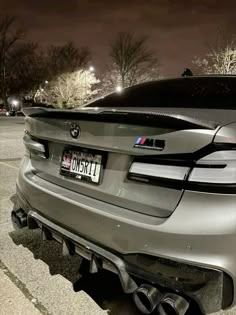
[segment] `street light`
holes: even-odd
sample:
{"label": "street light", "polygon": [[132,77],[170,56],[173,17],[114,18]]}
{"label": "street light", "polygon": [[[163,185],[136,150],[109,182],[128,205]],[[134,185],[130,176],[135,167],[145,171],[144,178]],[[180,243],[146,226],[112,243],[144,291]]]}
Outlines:
{"label": "street light", "polygon": [[90,72],[94,72],[95,70],[96,69],[92,66],[90,66],[89,69]]}
{"label": "street light", "polygon": [[13,106],[18,106],[19,102],[18,100],[13,100],[12,103]]}
{"label": "street light", "polygon": [[122,90],[122,87],[121,86],[117,86],[116,89],[116,90],[119,94]]}

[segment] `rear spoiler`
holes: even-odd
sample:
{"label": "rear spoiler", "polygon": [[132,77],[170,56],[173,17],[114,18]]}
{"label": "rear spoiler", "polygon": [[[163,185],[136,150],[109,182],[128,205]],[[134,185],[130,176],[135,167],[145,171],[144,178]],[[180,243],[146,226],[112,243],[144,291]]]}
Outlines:
{"label": "rear spoiler", "polygon": [[74,110],[61,110],[49,108],[33,107],[27,107],[22,110],[25,115],[29,117],[40,118],[83,120],[94,121],[107,122],[137,125],[145,125],[157,127],[162,127],[180,130],[185,129],[206,129],[215,130],[219,125],[218,123],[210,121],[202,120],[197,119],[192,117],[181,115],[172,114],[160,112],[142,111],[135,110],[95,108],[88,108],[84,107],[80,109]]}

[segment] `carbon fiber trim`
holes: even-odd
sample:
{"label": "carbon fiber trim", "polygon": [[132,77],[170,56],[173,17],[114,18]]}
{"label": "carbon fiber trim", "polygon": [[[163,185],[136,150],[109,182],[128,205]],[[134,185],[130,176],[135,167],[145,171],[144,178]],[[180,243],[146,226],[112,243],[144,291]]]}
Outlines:
{"label": "carbon fiber trim", "polygon": [[214,130],[218,127],[218,123],[214,122],[201,120],[193,118],[188,116],[171,114],[159,112],[149,111],[145,112],[137,111],[130,111],[114,109],[115,110],[107,110],[100,108],[99,110],[95,109],[81,110],[63,110],[49,109],[37,107],[31,107],[29,108],[24,108],[23,110],[24,114],[30,117],[40,118],[42,117],[46,118],[59,119],[76,119],[92,121],[97,121],[119,123],[126,123],[138,125],[147,125],[156,126],[158,122],[159,126],[166,127],[166,128],[170,127],[177,130],[188,129],[207,129]]}

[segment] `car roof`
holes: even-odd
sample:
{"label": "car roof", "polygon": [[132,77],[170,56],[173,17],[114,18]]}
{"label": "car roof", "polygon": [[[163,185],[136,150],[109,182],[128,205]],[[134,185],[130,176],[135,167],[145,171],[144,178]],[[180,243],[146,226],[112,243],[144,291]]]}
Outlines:
{"label": "car roof", "polygon": [[177,102],[192,102],[197,100],[201,103],[203,99],[210,101],[216,101],[223,97],[225,100],[231,98],[230,102],[234,101],[236,94],[236,75],[205,75],[203,76],[192,76],[186,77],[170,78],[146,82],[126,88],[118,92],[114,92],[89,103],[86,107],[141,107],[145,106],[156,107],[161,105],[166,106],[175,106]]}

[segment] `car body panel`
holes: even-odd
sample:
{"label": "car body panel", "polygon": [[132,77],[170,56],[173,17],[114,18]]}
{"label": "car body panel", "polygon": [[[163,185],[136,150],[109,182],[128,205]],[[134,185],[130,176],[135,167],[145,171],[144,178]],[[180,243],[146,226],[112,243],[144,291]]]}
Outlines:
{"label": "car body panel", "polygon": [[[214,295],[205,298],[202,294],[198,301],[204,311],[208,313],[236,304],[236,258],[234,247],[236,240],[236,183],[230,186],[230,190],[225,191],[223,186],[212,186],[207,182],[204,187],[189,183],[193,169],[202,168],[200,173],[204,175],[204,167],[211,169],[218,168],[223,172],[227,162],[206,165],[198,163],[200,159],[218,150],[236,150],[236,112],[234,108],[236,77],[214,77],[212,78],[203,78],[167,80],[163,82],[153,82],[125,90],[119,95],[115,94],[106,96],[81,109],[73,110],[59,110],[43,108],[27,108],[25,121],[27,137],[41,144],[40,148],[46,148],[44,153],[27,149],[17,180],[17,201],[20,208],[42,222],[51,222],[52,228],[62,231],[62,240],[66,243],[66,234],[71,233],[92,243],[97,252],[97,246],[122,259],[120,271],[126,271],[123,263],[128,256],[137,257],[150,257],[154,260],[168,259],[174,267],[186,265],[199,267],[208,280],[209,268],[216,277],[210,281],[217,293],[216,303],[205,301]],[[104,156],[101,181],[97,184],[67,177],[60,169],[64,149],[87,152],[95,151]],[[144,165],[160,166],[185,167],[185,175],[179,180],[166,182],[152,174],[148,177],[129,177],[132,163],[139,163]],[[161,141],[163,147],[135,146],[139,138],[150,138],[152,142]],[[178,292],[179,278],[168,275],[168,267],[164,276],[168,290],[168,283],[172,282],[171,290]],[[157,86],[161,86],[159,97],[152,99]],[[76,125],[80,131],[73,137],[71,127]],[[141,263],[139,275],[144,275],[145,264]],[[177,107],[171,107],[177,93]],[[223,295],[233,296],[226,303]],[[142,97],[142,86],[146,92]],[[183,294],[193,297],[183,290]],[[146,105],[139,105],[146,100]],[[196,100],[191,109],[191,103]],[[224,282],[226,277],[229,281]]]}
{"label": "car body panel", "polygon": [[[235,225],[236,215],[233,204],[236,199],[236,195],[230,196],[218,195],[195,192],[185,192],[180,204],[170,218],[165,219],[130,211],[103,202],[71,191],[40,178],[31,172],[30,160],[26,157],[23,163],[24,172],[20,172],[17,184],[18,205],[27,211],[33,210],[66,229],[104,247],[109,251],[126,255],[137,254],[142,254],[165,258],[181,263],[191,264],[205,268],[212,268],[226,272],[235,283],[236,281],[235,254],[232,250],[236,240]],[[208,307],[212,311],[220,310],[212,305]],[[218,218],[213,223],[213,216]],[[208,206],[204,207],[208,199]],[[224,211],[221,210],[224,204]]]}
{"label": "car body panel", "polygon": [[[137,182],[128,179],[127,175],[131,164],[135,157],[155,156],[171,154],[192,153],[199,150],[212,142],[216,130],[201,129],[179,130],[178,131],[162,128],[113,123],[107,123],[78,120],[69,121],[64,119],[36,118],[26,117],[26,130],[32,136],[48,141],[48,145],[49,155],[48,159],[42,159],[31,152],[31,161],[34,172],[37,176],[71,190],[97,199],[135,211],[161,217],[167,217],[174,211],[180,200],[183,192],[182,188],[170,188],[159,185],[148,185],[144,182]],[[106,165],[103,167],[101,183],[97,185],[64,176],[60,172],[61,161],[63,152],[67,147],[72,150],[91,149],[102,155],[106,155]],[[165,147],[161,150],[151,150],[140,148],[134,146],[139,136],[149,137],[165,141]],[[70,134],[70,128],[71,124],[76,124],[80,126],[80,137],[77,139],[73,139]]]}

